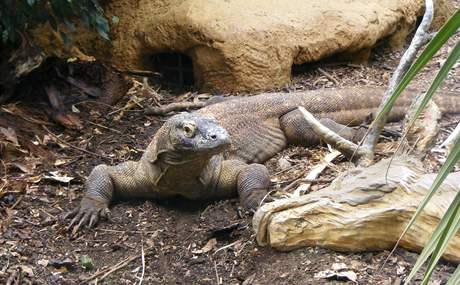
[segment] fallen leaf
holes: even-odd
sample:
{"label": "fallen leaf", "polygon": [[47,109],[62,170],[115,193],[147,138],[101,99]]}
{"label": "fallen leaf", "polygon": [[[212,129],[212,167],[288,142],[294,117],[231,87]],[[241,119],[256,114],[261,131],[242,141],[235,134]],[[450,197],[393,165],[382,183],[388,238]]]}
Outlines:
{"label": "fallen leaf", "polygon": [[35,169],[36,165],[27,165],[23,163],[19,162],[12,162],[11,164],[13,165],[20,170],[25,173],[32,173],[33,169]]}
{"label": "fallen leaf", "polygon": [[29,277],[34,277],[33,269],[31,267],[24,265],[20,265],[19,267],[21,268],[22,272],[26,273]]}
{"label": "fallen leaf", "polygon": [[0,132],[5,136],[7,140],[11,142],[17,146],[19,146],[19,145],[16,133],[14,129],[10,127],[8,127],[8,129],[1,127],[0,128]]}
{"label": "fallen leaf", "polygon": [[335,271],[339,271],[344,270],[348,268],[346,264],[344,263],[333,263],[331,267],[332,270]]}
{"label": "fallen leaf", "polygon": [[44,178],[47,179],[55,181],[65,183],[69,183],[72,179],[73,181],[74,177],[68,176],[65,174],[61,175],[60,173],[59,175],[59,171],[53,171],[48,173],[52,174],[50,176],[46,175],[45,174]]}
{"label": "fallen leaf", "polygon": [[68,162],[69,161],[71,160],[68,159],[56,159],[54,163],[54,166],[59,166],[64,164]]}
{"label": "fallen leaf", "polygon": [[76,113],[80,113],[80,110],[74,105],[71,106],[72,112]]}
{"label": "fallen leaf", "polygon": [[29,183],[35,183],[33,184],[40,182],[42,178],[42,176],[40,175],[36,175],[38,176],[34,176],[26,178],[25,181]]}
{"label": "fallen leaf", "polygon": [[196,254],[200,254],[209,252],[210,251],[216,246],[217,242],[216,238],[213,238],[209,240],[208,241],[205,246],[204,246],[199,250],[192,251],[192,253]]}
{"label": "fallen leaf", "polygon": [[49,260],[45,259],[41,259],[37,261],[37,264],[45,267],[48,266],[49,262]]}

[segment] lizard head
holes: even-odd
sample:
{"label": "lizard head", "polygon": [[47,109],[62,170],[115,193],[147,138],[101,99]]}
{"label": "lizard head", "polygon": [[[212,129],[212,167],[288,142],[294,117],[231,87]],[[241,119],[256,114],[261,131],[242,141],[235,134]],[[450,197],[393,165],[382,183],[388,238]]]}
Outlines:
{"label": "lizard head", "polygon": [[227,131],[219,124],[217,120],[211,117],[192,113],[181,113],[170,118],[167,122],[169,126],[169,141],[174,150],[182,155],[193,157],[196,155],[200,156],[207,155],[212,155],[220,153],[226,149],[231,143],[230,137]]}

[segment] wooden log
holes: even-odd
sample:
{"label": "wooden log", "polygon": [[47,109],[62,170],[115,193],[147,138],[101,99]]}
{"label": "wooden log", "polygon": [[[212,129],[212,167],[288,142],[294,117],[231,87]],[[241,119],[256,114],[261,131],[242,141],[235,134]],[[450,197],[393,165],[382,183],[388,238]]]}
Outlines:
{"label": "wooden log", "polygon": [[[353,169],[337,178],[330,186],[315,192],[299,197],[280,200],[264,205],[255,213],[253,224],[259,245],[272,247],[279,250],[285,251],[305,246],[320,246],[339,251],[352,252],[389,249],[393,247],[437,174],[425,174],[422,165],[415,159],[406,157],[393,160],[389,168],[389,160],[384,160],[370,167],[361,169]],[[419,252],[421,250],[457,193],[460,189],[460,171],[450,174],[406,235],[401,239],[400,247]],[[460,234],[457,233],[448,246],[443,258],[460,263]]]}

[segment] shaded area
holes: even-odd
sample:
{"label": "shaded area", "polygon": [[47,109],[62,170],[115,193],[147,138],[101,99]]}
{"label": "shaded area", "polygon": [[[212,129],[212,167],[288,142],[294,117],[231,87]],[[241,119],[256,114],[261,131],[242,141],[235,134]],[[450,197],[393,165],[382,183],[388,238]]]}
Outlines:
{"label": "shaded area", "polygon": [[160,53],[154,54],[151,58],[153,71],[157,72],[161,74],[161,79],[160,81],[163,87],[174,90],[179,91],[193,88],[194,84],[193,63],[190,57],[180,53],[166,52],[164,53]]}

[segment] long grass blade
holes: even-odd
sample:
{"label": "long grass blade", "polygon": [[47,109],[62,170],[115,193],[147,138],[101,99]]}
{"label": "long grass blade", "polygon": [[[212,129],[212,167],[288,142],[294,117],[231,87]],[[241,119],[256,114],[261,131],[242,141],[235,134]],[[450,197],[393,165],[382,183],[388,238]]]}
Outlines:
{"label": "long grass blade", "polygon": [[[404,230],[401,236],[405,235],[410,227],[411,227],[418,216],[435,193],[443,181],[453,168],[458,160],[460,159],[460,138],[457,138],[453,147],[445,162],[441,168],[439,172],[427,193],[427,194],[421,203]],[[424,254],[419,257],[419,259],[424,258],[426,259],[422,260],[416,260],[417,267],[414,266],[405,283],[408,284],[411,279],[420,268],[423,263],[425,262],[429,255],[426,251]],[[433,252],[433,248],[426,250]],[[439,230],[437,233],[435,229],[436,234],[439,236]],[[438,237],[437,241],[439,241],[441,237]],[[434,240],[437,240],[435,235]],[[431,241],[428,243],[432,245]],[[444,219],[440,221],[442,223]]]}
{"label": "long grass blade", "polygon": [[437,74],[430,87],[428,91],[424,94],[419,106],[417,106],[417,109],[410,121],[406,130],[409,130],[428,103],[433,96],[436,91],[447,76],[449,72],[460,57],[460,40],[453,49]]}
{"label": "long grass blade", "polygon": [[427,285],[438,262],[448,245],[450,240],[452,239],[457,232],[460,226],[460,191],[456,196],[455,200],[451,204],[449,208],[455,209],[451,215],[444,215],[442,218],[448,220],[444,227],[441,235],[436,247],[433,252],[424,277],[422,284]]}
{"label": "long grass blade", "polygon": [[397,99],[402,92],[416,75],[426,64],[433,56],[453,34],[457,31],[460,26],[460,9],[457,9],[453,16],[448,20],[428,44],[427,46],[401,80],[385,106],[382,108],[382,112],[379,112],[374,120],[374,121],[380,121],[382,116],[387,113],[394,104]]}
{"label": "long grass blade", "polygon": [[455,271],[451,277],[450,278],[446,285],[455,285],[460,284],[460,265],[458,265]]}
{"label": "long grass blade", "polygon": [[[414,276],[420,269],[422,265],[426,262],[435,249],[440,240],[443,230],[448,222],[448,220],[443,217],[433,233],[430,239],[424,247],[418,258],[411,271],[406,279],[406,284],[408,284]],[[445,216],[449,215],[453,215],[454,209],[451,207],[449,207],[445,214]],[[454,199],[460,199],[459,195]]]}

